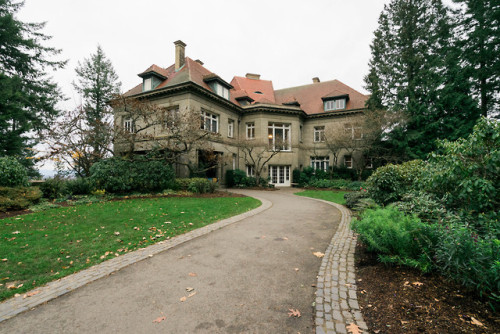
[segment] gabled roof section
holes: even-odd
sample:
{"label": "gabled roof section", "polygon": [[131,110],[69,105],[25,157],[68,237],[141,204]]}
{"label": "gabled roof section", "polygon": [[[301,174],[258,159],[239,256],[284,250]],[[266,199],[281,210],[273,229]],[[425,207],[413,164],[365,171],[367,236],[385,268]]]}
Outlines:
{"label": "gabled roof section", "polygon": [[[184,66],[177,71],[175,71],[175,63],[165,69],[155,65],[150,66],[147,70],[140,74],[140,76],[144,74],[154,72],[159,74],[167,78],[154,89],[149,92],[188,82],[192,82],[210,91],[212,91],[209,85],[204,81],[204,77],[215,75],[199,63],[186,56]],[[130,96],[142,93],[142,82],[124,94],[126,96]],[[228,85],[228,83],[220,79]]]}
{"label": "gabled roof section", "polygon": [[166,70],[154,64],[147,69],[143,72],[137,75],[142,78],[143,78],[151,74],[151,75],[155,75],[159,78],[165,80],[168,78],[168,74]]}
{"label": "gabled roof section", "polygon": [[229,89],[231,89],[234,87],[228,83],[217,75],[218,74],[212,73],[204,76],[203,75],[203,80],[205,83],[216,82],[220,83],[223,86]]}
{"label": "gabled roof section", "polygon": [[365,102],[369,97],[357,91],[337,80],[333,80],[331,81],[320,82],[307,85],[301,86],[278,90],[275,91],[276,103],[288,105],[293,102],[299,103],[302,110],[309,115],[325,113],[324,109],[323,98],[330,99],[328,98],[340,97],[347,94],[349,98],[346,105],[346,109],[337,112],[341,112],[356,109],[360,109],[365,108]]}
{"label": "gabled roof section", "polygon": [[[244,91],[244,93],[237,93],[240,94],[245,94],[256,102],[276,104],[273,85],[272,86],[272,81],[256,79],[251,79],[237,76],[232,79],[231,84],[234,88],[235,91]],[[232,90],[230,94],[234,94]]]}

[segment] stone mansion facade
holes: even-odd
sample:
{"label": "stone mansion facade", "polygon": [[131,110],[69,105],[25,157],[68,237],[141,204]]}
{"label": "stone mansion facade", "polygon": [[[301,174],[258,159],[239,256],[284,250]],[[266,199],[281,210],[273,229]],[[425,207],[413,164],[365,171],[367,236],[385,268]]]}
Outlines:
{"label": "stone mansion facade", "polygon": [[[271,81],[260,79],[260,75],[248,74],[244,77],[234,77],[230,84],[204,67],[202,62],[185,56],[185,44],[181,41],[175,41],[175,63],[165,69],[154,64],[138,76],[142,78],[141,83],[125,93],[125,97],[145,99],[167,109],[190,110],[201,114],[201,127],[206,131],[216,133],[221,140],[214,140],[211,145],[217,154],[226,157],[212,170],[210,177],[215,177],[223,183],[226,169],[241,169],[251,176],[254,172],[253,166],[246,161],[237,143],[245,140],[265,143],[271,145],[280,145],[279,153],[274,155],[263,170],[263,177],[269,177],[271,183],[277,186],[290,186],[292,182],[292,169],[309,166],[326,170],[335,162],[324,140],[325,129],[332,125],[344,125],[339,128],[351,130],[354,137],[363,135],[353,127],[362,118],[368,96],[362,94],[337,80],[322,82],[316,77],[311,84],[295,87],[275,90]],[[353,168],[353,157],[346,153],[338,156],[337,165],[344,165],[349,168]],[[132,126],[131,121],[119,113],[115,111],[115,122],[126,129]],[[177,175],[186,176],[188,170],[177,168]],[[200,159],[200,154],[192,154],[191,159]],[[115,144],[115,151],[119,151],[119,145]],[[280,139],[279,143],[275,142],[276,138]]]}

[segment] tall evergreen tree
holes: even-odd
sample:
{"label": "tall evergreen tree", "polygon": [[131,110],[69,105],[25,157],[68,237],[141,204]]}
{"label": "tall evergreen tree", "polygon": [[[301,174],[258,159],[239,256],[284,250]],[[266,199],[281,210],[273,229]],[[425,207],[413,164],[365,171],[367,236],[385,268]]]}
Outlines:
{"label": "tall evergreen tree", "polygon": [[[30,150],[37,142],[43,130],[49,128],[58,114],[55,104],[63,98],[58,86],[48,77],[46,70],[62,68],[66,62],[52,60],[55,55],[59,54],[60,50],[42,45],[51,37],[44,35],[41,31],[46,23],[27,23],[17,20],[16,14],[24,4],[22,2],[17,3],[10,0],[0,0],[0,142],[0,156],[7,156],[29,157],[33,155]],[[26,163],[30,161],[25,159],[20,160]]]}
{"label": "tall evergreen tree", "polygon": [[112,110],[108,102],[119,94],[120,84],[116,73],[111,62],[105,55],[102,49],[99,45],[95,54],[91,54],[89,58],[84,59],[83,63],[79,63],[75,70],[77,77],[72,86],[82,95],[82,104],[79,108],[66,112],[64,116],[57,124],[51,133],[49,155],[58,158],[66,163],[79,176],[85,177],[90,175],[90,167],[98,161],[112,155],[113,123]]}
{"label": "tall evergreen tree", "polygon": [[460,70],[454,47],[453,27],[448,10],[440,0],[394,0],[384,8],[379,19],[379,26],[375,33],[375,37],[371,45],[372,55],[369,65],[369,74],[365,77],[366,87],[372,94],[367,104],[371,109],[382,108],[395,113],[402,113],[406,116],[397,126],[393,127],[388,135],[389,140],[383,143],[404,159],[423,158],[435,148],[435,141],[442,138],[455,139],[470,133],[478,114],[470,97],[467,85],[455,77]]}
{"label": "tall evergreen tree", "polygon": [[479,103],[481,114],[486,117],[491,114],[498,116],[500,105],[500,0],[452,0],[456,3],[462,5],[457,16],[460,30],[458,32],[460,37],[459,46],[464,52],[460,55],[464,62],[465,72],[473,87],[474,94]]}

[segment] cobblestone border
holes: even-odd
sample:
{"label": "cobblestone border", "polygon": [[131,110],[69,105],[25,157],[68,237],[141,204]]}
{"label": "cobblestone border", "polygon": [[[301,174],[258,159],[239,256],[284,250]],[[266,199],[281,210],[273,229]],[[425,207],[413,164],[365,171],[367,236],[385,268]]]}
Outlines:
{"label": "cobblestone border", "polygon": [[357,238],[350,228],[351,212],[344,206],[324,200],[314,199],[333,206],[340,210],[342,217],[337,230],[325,252],[318,275],[317,287],[315,305],[315,320],[316,334],[322,334],[347,333],[347,326],[353,322],[364,332],[368,331],[367,326],[363,319],[358,303],[356,293],[357,289],[355,276],[354,259],[354,254]]}
{"label": "cobblestone border", "polygon": [[30,291],[40,291],[31,297],[23,298],[24,294],[20,296],[11,298],[5,301],[0,304],[0,322],[4,321],[32,308],[63,295],[89,283],[104,277],[129,265],[151,257],[154,255],[177,246],[181,244],[252,216],[269,209],[272,205],[270,201],[254,196],[250,196],[262,202],[259,207],[248,212],[219,221],[189,232],[171,239],[162,241],[150,246],[114,258],[94,266],[49,283],[44,286],[36,288]]}

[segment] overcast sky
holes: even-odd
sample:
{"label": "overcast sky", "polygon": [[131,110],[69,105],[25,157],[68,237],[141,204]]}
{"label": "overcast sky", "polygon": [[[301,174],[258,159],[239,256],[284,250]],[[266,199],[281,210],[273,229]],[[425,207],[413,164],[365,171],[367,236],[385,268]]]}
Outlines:
{"label": "overcast sky", "polygon": [[248,1],[226,0],[187,0],[173,1],[145,0],[141,1],[121,0],[26,0],[18,16],[23,22],[48,22],[43,33],[54,37],[47,44],[62,49],[61,59],[69,60],[66,68],[55,73],[54,78],[70,101],[64,102],[64,107],[74,108],[81,100],[71,87],[77,63],[96,51],[99,43],[113,64],[122,84],[122,90],[126,91],[142,81],[137,75],[153,64],[166,67],[174,63],[174,41],[181,39],[187,44],[186,57],[203,60],[206,68],[230,82],[233,76],[243,76],[248,72],[261,74],[261,79],[272,80],[276,89],[308,84],[317,76],[323,81],[337,79],[365,94],[363,78],[367,71],[367,64],[370,57],[370,45],[380,12],[387,0],[285,0],[256,0]]}

